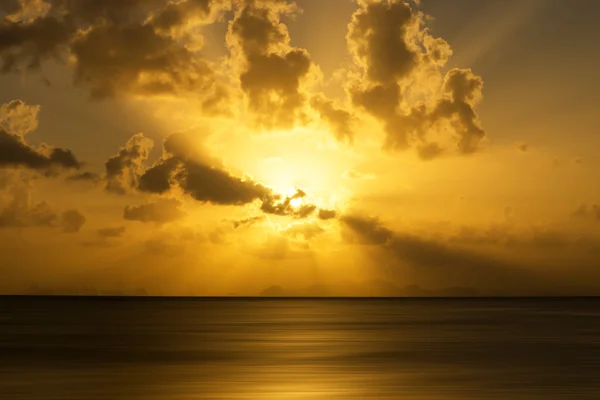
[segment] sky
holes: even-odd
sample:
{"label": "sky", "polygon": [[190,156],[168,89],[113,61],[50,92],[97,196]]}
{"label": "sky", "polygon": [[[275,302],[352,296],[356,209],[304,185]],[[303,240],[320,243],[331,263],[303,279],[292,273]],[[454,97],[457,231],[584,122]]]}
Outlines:
{"label": "sky", "polygon": [[310,296],[600,295],[600,134],[599,28],[596,21],[600,6],[596,0],[319,0],[1,0],[0,9],[0,293]]}

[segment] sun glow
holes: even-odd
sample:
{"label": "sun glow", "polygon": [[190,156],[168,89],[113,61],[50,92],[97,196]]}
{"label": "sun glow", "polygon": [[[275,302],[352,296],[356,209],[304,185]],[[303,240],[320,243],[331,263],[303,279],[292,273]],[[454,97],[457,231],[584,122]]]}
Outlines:
{"label": "sun glow", "polygon": [[304,202],[305,201],[301,198],[294,198],[290,200],[290,205],[294,208],[299,208]]}

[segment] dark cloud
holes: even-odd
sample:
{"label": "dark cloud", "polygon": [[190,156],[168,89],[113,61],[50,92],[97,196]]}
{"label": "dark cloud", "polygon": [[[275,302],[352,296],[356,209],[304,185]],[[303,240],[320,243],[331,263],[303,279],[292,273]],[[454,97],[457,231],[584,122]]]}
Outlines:
{"label": "dark cloud", "polygon": [[61,216],[61,222],[62,228],[65,233],[75,233],[79,232],[81,228],[82,228],[86,221],[86,217],[81,213],[77,210],[68,210],[63,212]]}
{"label": "dark cloud", "polygon": [[393,84],[405,77],[416,67],[419,61],[417,51],[407,39],[409,29],[415,24],[415,15],[409,5],[403,1],[359,1],[359,9],[354,13],[347,38],[355,57],[364,64],[366,76],[371,82],[384,85]]}
{"label": "dark cloud", "polygon": [[[422,13],[414,10],[409,4],[399,0],[385,1],[361,1],[350,25],[347,39],[356,64],[363,72],[363,79],[352,83],[348,88],[353,104],[375,117],[382,123],[386,133],[385,148],[392,150],[414,148],[422,159],[428,160],[439,157],[451,150],[463,154],[469,154],[475,151],[485,135],[474,108],[481,96],[482,79],[472,73],[470,69],[453,69],[447,72],[439,89],[431,87],[435,81],[431,76],[441,76],[440,70],[452,53],[449,45],[442,38],[434,38],[422,26],[426,18]],[[410,95],[423,98],[428,101],[413,101]]]}
{"label": "dark cloud", "polygon": [[308,196],[302,189],[297,188],[294,194],[290,196],[285,196],[275,193],[271,193],[263,199],[261,210],[268,214],[283,216],[289,216],[300,219],[305,218],[311,215],[316,211],[317,207],[313,204],[303,203],[297,206],[293,205],[292,201],[298,199],[304,199]]}
{"label": "dark cloud", "polygon": [[75,73],[76,83],[89,87],[93,97],[113,97],[122,93],[129,93],[145,95],[166,94],[175,94],[185,92],[207,90],[212,83],[211,77],[212,71],[206,62],[196,57],[174,38],[161,35],[149,24],[123,26],[109,23],[93,26],[92,29],[79,34],[72,43],[72,52],[76,60]]}
{"label": "dark cloud", "polygon": [[335,219],[337,215],[337,214],[336,210],[330,209],[319,209],[318,214],[318,218],[322,220],[326,220]]}
{"label": "dark cloud", "polygon": [[255,200],[263,198],[268,192],[265,187],[251,180],[246,180],[233,176],[226,171],[201,164],[192,162],[186,162],[181,172],[178,174],[177,179],[182,189],[196,200],[201,202],[225,205],[241,205],[250,203]]}
{"label": "dark cloud", "polygon": [[455,69],[449,71],[444,78],[443,91],[451,97],[448,99],[441,99],[429,117],[433,124],[446,120],[451,122],[458,139],[458,149],[460,153],[467,154],[474,152],[485,134],[479,123],[477,114],[474,110],[475,105],[481,96],[483,81],[480,77],[474,75],[470,69]]}
{"label": "dark cloud", "polygon": [[115,227],[103,228],[97,230],[97,234],[102,238],[116,238],[121,237],[124,235],[126,228],[123,226],[119,227]]}
{"label": "dark cloud", "polygon": [[600,205],[596,204],[592,204],[591,206],[585,204],[581,204],[574,212],[573,210],[572,216],[578,218],[597,221],[600,221]]}
{"label": "dark cloud", "polygon": [[146,138],[143,134],[139,133],[130,138],[126,145],[121,149],[117,155],[108,159],[105,164],[106,172],[106,190],[113,193],[124,194],[128,189],[137,187],[139,176],[143,171],[143,163],[148,157],[153,145],[152,140]]}
{"label": "dark cloud", "polygon": [[101,176],[95,173],[91,172],[83,172],[68,176],[66,179],[69,181],[75,181],[73,182],[80,181],[98,183],[102,179]]}
{"label": "dark cloud", "polygon": [[109,183],[114,182],[111,191],[123,192],[123,188],[129,186],[134,187],[143,192],[162,194],[169,192],[173,187],[177,187],[197,201],[217,205],[241,206],[258,201],[262,202],[261,210],[268,214],[305,218],[313,214],[318,207],[305,201],[295,207],[291,202],[296,199],[305,199],[307,194],[299,189],[291,196],[282,195],[248,177],[243,178],[232,175],[219,161],[212,158],[198,144],[193,135],[181,131],[167,137],[163,145],[163,156],[151,167],[142,172],[143,168],[142,163],[147,157],[147,152],[139,149],[147,149],[145,138],[137,135],[132,138],[119,154],[107,162],[107,179]]}
{"label": "dark cloud", "polygon": [[47,170],[56,167],[78,169],[80,164],[70,150],[55,148],[44,146],[41,149],[37,150],[28,145],[20,136],[10,133],[0,127],[0,167],[22,167],[39,170]]}
{"label": "dark cloud", "polygon": [[69,169],[79,169],[81,166],[81,164],[76,158],[72,151],[68,149],[57,148],[43,144],[42,144],[39,151],[48,159],[51,166],[58,166]]}
{"label": "dark cloud", "polygon": [[224,1],[212,0],[188,0],[177,2],[169,2],[164,9],[155,15],[152,20],[152,25],[160,31],[166,31],[168,32],[181,26],[193,18],[206,19],[210,16],[211,12],[214,8],[221,8],[225,3]]}
{"label": "dark cloud", "polygon": [[289,34],[285,25],[281,23],[281,15],[290,13],[295,9],[284,1],[251,1],[244,3],[229,26],[228,42],[234,54],[239,54],[242,71],[240,75],[241,88],[248,97],[250,111],[254,112],[259,125],[269,128],[291,128],[299,118],[305,117],[302,109],[307,101],[301,87],[303,81],[309,74],[312,62],[307,52],[303,49],[291,47]]}
{"label": "dark cloud", "polygon": [[177,157],[171,157],[166,159],[162,159],[150,168],[145,171],[139,178],[138,189],[144,192],[163,194],[169,191],[174,184],[175,184],[173,174],[180,168],[181,162]]}
{"label": "dark cloud", "polygon": [[[345,239],[353,243],[364,245],[367,253],[372,256],[380,275],[397,282],[406,281],[407,276],[415,283],[429,287],[453,286],[472,287],[485,292],[503,295],[554,295],[579,293],[595,275],[598,265],[597,259],[599,246],[597,237],[575,234],[564,229],[536,227],[517,230],[506,223],[487,228],[465,227],[455,233],[437,234],[415,233],[390,229],[382,224],[378,219],[355,215],[345,215],[340,218]],[[568,271],[564,269],[564,265],[569,265]]]}
{"label": "dark cloud", "polygon": [[321,118],[327,122],[331,126],[332,132],[338,141],[352,144],[354,139],[354,125],[356,121],[355,117],[348,111],[337,107],[333,101],[321,95],[312,98],[310,103],[312,108],[313,108],[319,113]]}
{"label": "dark cloud", "polygon": [[72,169],[79,169],[81,164],[70,150],[58,148],[43,144],[36,149],[29,145],[24,138],[26,134],[36,129],[38,125],[37,116],[40,106],[30,106],[19,100],[14,100],[0,106],[0,167],[21,167],[48,172],[57,168]]}
{"label": "dark cloud", "polygon": [[[34,10],[19,9],[12,17],[0,22],[0,57],[3,73],[23,67],[38,68],[44,59],[71,56],[75,67],[75,83],[89,89],[92,97],[99,98],[129,95],[193,94],[208,99],[223,101],[225,91],[215,82],[213,68],[192,49],[201,46],[201,35],[196,31],[182,35],[174,31],[178,28],[189,29],[192,22],[200,23],[225,6],[226,1],[188,0],[174,2],[166,0],[54,0],[49,7],[43,7],[37,11],[38,17],[25,20],[17,15],[33,14]],[[21,2],[25,5],[37,2]]]}
{"label": "dark cloud", "polygon": [[515,264],[496,256],[477,252],[459,244],[412,234],[392,231],[384,226],[378,219],[360,216],[346,215],[340,218],[341,223],[349,232],[347,239],[355,243],[373,247],[382,251],[382,269],[394,267],[409,274],[419,281],[439,284],[466,285],[481,288],[501,288],[508,292],[514,290],[533,294],[537,289],[548,288],[561,283],[548,277],[535,272],[528,266]]}
{"label": "dark cloud", "polygon": [[232,223],[235,229],[239,228],[240,227],[250,226],[256,223],[264,221],[265,217],[263,216],[255,216],[253,217],[249,217],[238,220],[232,221]]}
{"label": "dark cloud", "polygon": [[383,226],[377,218],[352,215],[345,215],[340,217],[340,221],[346,226],[349,227],[352,232],[356,233],[355,239],[358,243],[366,245],[385,245],[394,235],[392,231]]}
{"label": "dark cloud", "polygon": [[199,202],[217,205],[231,205],[238,206],[252,203],[257,200],[262,202],[261,209],[264,213],[297,218],[305,218],[313,214],[317,207],[312,204],[302,204],[297,207],[292,205],[291,200],[305,197],[306,193],[300,190],[291,196],[280,195],[263,185],[248,178],[244,179],[231,175],[228,171],[200,163],[196,161],[183,159],[174,156],[162,160],[144,173],[140,179],[140,190],[156,193],[164,193],[171,189],[173,184],[177,184],[186,193]]}
{"label": "dark cloud", "polygon": [[527,143],[521,142],[516,145],[516,149],[519,151],[524,153],[529,151],[529,144]]}
{"label": "dark cloud", "polygon": [[139,22],[145,20],[151,12],[161,9],[167,4],[168,0],[105,0],[101,1],[91,0],[54,0],[55,8],[70,15],[74,18],[81,21],[82,25],[86,26],[99,20],[106,20],[115,23]]}
{"label": "dark cloud", "polygon": [[72,25],[65,20],[61,21],[51,15],[33,20],[32,22],[12,21],[5,19],[0,21],[0,59],[2,63],[0,72],[5,73],[10,72],[24,67],[29,69],[38,68],[44,59],[59,56],[64,45],[66,45],[73,31]]}
{"label": "dark cloud", "polygon": [[259,200],[270,194],[270,190],[250,179],[245,179],[234,176],[219,166],[214,166],[207,163],[212,161],[202,157],[192,150],[193,146],[186,146],[185,143],[189,143],[184,135],[175,134],[166,139],[164,146],[165,154],[162,159],[140,177],[140,190],[155,193],[166,193],[175,183],[196,200],[200,202],[221,205],[241,205],[251,203],[255,200]]}
{"label": "dark cloud", "polygon": [[161,224],[172,222],[179,220],[186,216],[185,212],[180,209],[181,202],[173,199],[162,199],[155,202],[145,204],[137,206],[127,206],[124,211],[124,219],[128,220],[144,222],[146,223],[151,222]]}

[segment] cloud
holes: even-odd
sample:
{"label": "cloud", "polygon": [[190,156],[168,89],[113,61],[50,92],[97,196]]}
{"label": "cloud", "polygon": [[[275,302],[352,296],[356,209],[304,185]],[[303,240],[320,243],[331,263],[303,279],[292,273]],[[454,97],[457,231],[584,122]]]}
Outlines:
{"label": "cloud", "polygon": [[172,32],[184,26],[189,25],[195,21],[202,23],[210,19],[211,14],[224,8],[227,2],[216,0],[185,0],[187,1],[171,2],[167,3],[163,10],[153,16],[152,20],[152,24],[159,32]]}
{"label": "cloud", "polygon": [[229,172],[202,164],[189,161],[184,163],[184,169],[178,174],[177,179],[182,189],[196,200],[201,202],[224,205],[241,205],[250,203],[265,196],[268,191],[265,187],[249,179],[244,179],[232,176]]}
{"label": "cloud", "polygon": [[[386,226],[377,218],[356,214],[340,216],[343,237],[349,245],[362,246],[362,251],[372,259],[375,274],[395,282],[406,282],[406,278],[415,283],[428,287],[454,286],[459,287],[472,287],[485,293],[500,295],[564,295],[585,292],[590,293],[589,281],[595,276],[598,266],[597,260],[599,244],[597,235],[573,234],[569,227],[540,227],[518,228],[505,224],[492,226],[488,228],[474,227],[462,227],[458,231],[432,232],[408,230],[393,230]],[[564,265],[569,265],[568,269],[564,270]]]}
{"label": "cloud", "polygon": [[7,15],[4,17],[7,21],[16,22],[24,22],[29,23],[37,19],[45,16],[51,10],[51,5],[47,2],[43,0],[6,0],[2,6],[0,6],[0,11],[4,11]]}
{"label": "cloud", "polygon": [[0,167],[22,167],[39,170],[49,170],[58,167],[62,168],[75,169],[80,168],[80,164],[70,150],[43,146],[36,150],[28,145],[20,136],[8,132],[0,127]]}
{"label": "cloud", "polygon": [[414,148],[422,159],[427,160],[439,157],[450,151],[465,155],[475,152],[485,135],[474,108],[480,99],[483,81],[469,69],[450,69],[441,80],[441,70],[452,53],[450,46],[443,39],[432,37],[427,29],[422,27],[427,18],[402,0],[374,1],[361,0],[349,26],[347,39],[355,64],[362,76],[349,82],[348,88],[353,104],[379,120],[386,131],[385,149],[397,151]]}
{"label": "cloud", "polygon": [[43,144],[36,149],[30,146],[25,139],[26,134],[36,129],[38,125],[37,118],[40,106],[29,106],[20,100],[14,100],[0,106],[0,167],[10,168],[21,167],[49,172],[57,168],[72,169],[79,169],[81,164],[70,150],[58,148]]}
{"label": "cloud", "polygon": [[[352,243],[370,247],[381,251],[381,269],[396,269],[401,274],[409,274],[417,281],[449,285],[471,286],[480,289],[500,289],[507,292],[533,293],[540,289],[559,288],[561,284],[560,280],[552,278],[550,273],[539,273],[524,261],[515,263],[492,253],[484,253],[465,247],[465,243],[459,243],[402,232],[393,231],[386,227],[376,218],[353,215],[345,215],[340,218],[341,225],[347,230],[345,238]],[[547,243],[541,246],[555,246]]]}
{"label": "cloud", "polygon": [[265,220],[265,216],[256,216],[252,217],[249,217],[238,220],[231,221],[235,229],[239,228],[240,227],[245,227],[250,226],[256,223],[261,222]]}
{"label": "cloud", "polygon": [[294,195],[285,196],[275,193],[269,193],[263,200],[261,208],[262,211],[268,214],[283,216],[289,216],[300,219],[306,218],[314,213],[317,208],[315,204],[306,203],[303,201],[298,205],[293,205],[293,200],[303,200],[307,197],[307,193],[297,187]]}
{"label": "cloud", "polygon": [[126,206],[124,213],[124,219],[134,221],[138,221],[147,223],[150,222],[161,224],[172,222],[182,219],[186,214],[180,208],[181,203],[174,199],[161,199],[157,201],[137,206]]}
{"label": "cloud", "polygon": [[58,58],[63,48],[68,42],[73,30],[72,25],[65,20],[60,20],[52,16],[45,16],[28,21],[21,20],[18,15],[25,16],[22,9],[14,14],[12,19],[6,18],[0,21],[0,59],[2,63],[0,72],[6,73],[24,68],[28,69],[39,68],[43,60],[49,58]]}
{"label": "cloud", "polygon": [[97,2],[88,0],[59,0],[49,3],[40,0],[21,3],[10,12],[29,16],[18,23],[5,20],[0,26],[0,54],[6,71],[11,71],[24,64],[36,68],[45,58],[68,54],[74,68],[74,83],[89,89],[91,97],[102,98],[126,95],[149,96],[159,95],[194,96],[207,114],[222,112],[231,105],[227,101],[235,89],[222,74],[223,66],[210,63],[201,56],[203,40],[197,28],[213,23],[227,10],[233,10],[233,19],[229,22],[226,42],[231,54],[227,63],[239,77],[239,87],[246,97],[248,109],[259,126],[269,129],[290,129],[298,123],[309,123],[306,107],[312,107],[340,141],[352,143],[360,109],[381,121],[386,132],[385,149],[392,150],[414,148],[422,159],[429,160],[454,152],[469,154],[477,150],[485,134],[474,109],[481,96],[482,80],[468,69],[452,69],[443,76],[441,70],[453,51],[443,39],[433,37],[425,26],[426,16],[403,1],[358,1],[359,7],[352,17],[347,38],[354,65],[347,87],[353,109],[345,109],[323,95],[310,93],[310,85],[317,82],[318,70],[305,49],[292,46],[288,30],[282,19],[293,15],[297,9],[295,3],[286,1],[146,0]]}
{"label": "cloud", "polygon": [[[298,188],[293,195],[283,195],[249,177],[241,178],[233,175],[218,162],[207,155],[204,150],[193,145],[193,137],[182,133],[175,133],[166,139],[163,146],[163,157],[139,177],[138,189],[144,192],[163,194],[169,192],[175,185],[198,202],[217,205],[240,206],[257,202],[261,203],[261,211],[267,214],[292,217],[300,219],[309,217],[317,210],[317,206],[306,201],[307,193]],[[303,200],[295,206],[293,200]]]}
{"label": "cloud", "polygon": [[373,217],[368,217],[353,215],[345,215],[340,218],[340,221],[354,233],[356,234],[354,238],[356,242],[365,245],[385,245],[388,241],[392,239],[394,235],[392,231],[384,227],[378,219]]}
{"label": "cloud", "polygon": [[480,125],[474,107],[480,99],[482,94],[483,80],[478,76],[474,75],[471,69],[460,69],[454,68],[447,73],[444,79],[443,92],[450,98],[443,98],[439,100],[429,118],[434,125],[442,121],[449,121],[458,139],[458,149],[461,154],[470,154],[477,150],[478,145],[485,135],[484,131]]}
{"label": "cloud", "polygon": [[336,218],[337,214],[336,210],[332,209],[319,209],[318,214],[318,218],[322,220],[327,220],[334,219]]}
{"label": "cloud", "polygon": [[352,144],[354,140],[354,127],[358,120],[348,111],[336,106],[334,102],[323,95],[319,95],[312,98],[310,103],[312,108],[319,112],[320,117],[324,120],[331,126],[332,132],[338,141]]}
{"label": "cloud", "polygon": [[365,76],[369,81],[383,85],[394,84],[411,73],[413,69],[417,67],[419,60],[417,51],[410,40],[410,31],[418,21],[410,6],[403,1],[359,1],[359,8],[353,15],[347,37],[351,51],[356,59],[365,70]]}
{"label": "cloud", "polygon": [[182,44],[171,37],[159,34],[153,26],[147,23],[132,25],[122,25],[106,22],[94,26],[89,30],[78,33],[72,42],[71,50],[75,60],[75,82],[83,86],[89,87],[91,95],[98,98],[113,97],[122,94],[154,95],[161,94],[179,94],[194,91],[200,92],[209,90],[214,83],[212,77],[213,71],[205,61],[196,57]]}
{"label": "cloud", "polygon": [[174,176],[175,172],[180,169],[181,164],[181,160],[175,157],[168,157],[160,160],[150,168],[144,171],[142,175],[139,178],[138,189],[143,192],[162,194],[168,192],[175,183]]}
{"label": "cloud", "polygon": [[143,174],[140,178],[139,190],[154,193],[164,193],[170,190],[172,186],[177,185],[186,193],[199,202],[221,205],[240,205],[247,204],[262,198],[269,193],[269,189],[250,179],[241,178],[234,176],[220,166],[215,165],[215,161],[202,154],[199,150],[194,150],[190,136],[177,133],[170,136],[165,140],[163,157]]}
{"label": "cloud", "polygon": [[20,2],[20,7],[0,23],[0,57],[4,73],[25,68],[39,68],[44,60],[51,58],[63,59],[69,57],[75,67],[74,76],[75,84],[88,88],[92,97],[101,98],[128,95],[140,95],[145,96],[190,94],[203,99],[208,108],[215,108],[226,96],[226,91],[216,82],[213,67],[196,52],[202,47],[202,38],[195,27],[214,21],[216,15],[226,5],[226,1],[184,0],[176,2],[164,0],[103,1],[83,0],[56,0],[49,3],[40,0]]}
{"label": "cloud", "polygon": [[124,194],[128,189],[137,187],[139,176],[143,171],[143,163],[146,161],[153,146],[153,141],[145,137],[142,133],[138,133],[130,138],[126,144],[117,155],[108,159],[105,164],[106,174],[106,190],[113,193],[120,194]]}
{"label": "cloud", "polygon": [[120,226],[122,227],[116,227],[102,228],[97,230],[97,234],[102,238],[115,238],[122,237],[124,234],[126,230],[124,226]]}
{"label": "cloud", "polygon": [[45,227],[61,229],[65,233],[78,233],[87,221],[86,216],[76,209],[68,209],[59,214],[47,201],[34,201],[34,195],[35,191],[34,180],[38,176],[31,172],[22,170],[5,171],[1,176],[0,185],[0,228],[18,228]]}
{"label": "cloud", "polygon": [[576,218],[585,219],[589,220],[600,221],[600,205],[596,204],[592,204],[591,206],[585,204],[581,204],[577,209],[573,211],[572,216]]}
{"label": "cloud", "polygon": [[530,147],[528,143],[521,142],[523,143],[517,143],[516,148],[517,150],[524,153],[529,151]]}
{"label": "cloud", "polygon": [[20,182],[4,191],[9,197],[9,201],[5,205],[0,204],[0,228],[25,227],[38,227],[42,226],[51,227],[56,225],[58,217],[54,210],[45,202],[34,202],[31,198],[31,193],[32,189],[28,182]]}
{"label": "cloud", "polygon": [[305,117],[303,110],[306,100],[306,96],[302,89],[303,82],[308,78],[313,63],[305,50],[290,46],[290,37],[286,26],[281,21],[282,15],[290,15],[295,9],[294,5],[285,1],[247,1],[237,11],[234,19],[229,25],[227,40],[229,47],[241,70],[239,77],[242,91],[247,95],[249,109],[254,113],[258,125],[262,127],[288,129],[292,127],[298,119]]}
{"label": "cloud", "polygon": [[38,126],[38,116],[40,109],[40,105],[27,105],[22,100],[16,99],[0,106],[0,127],[13,134],[23,137],[28,133],[36,130]]}
{"label": "cloud", "polygon": [[65,233],[75,233],[79,232],[81,228],[82,228],[86,221],[86,217],[81,213],[77,210],[68,210],[63,212],[61,216],[61,222],[62,228]]}
{"label": "cloud", "polygon": [[72,181],[75,182],[79,181],[97,183],[101,181],[102,177],[99,175],[95,173],[91,172],[80,172],[82,173],[77,173],[69,176],[65,179],[68,181]]}

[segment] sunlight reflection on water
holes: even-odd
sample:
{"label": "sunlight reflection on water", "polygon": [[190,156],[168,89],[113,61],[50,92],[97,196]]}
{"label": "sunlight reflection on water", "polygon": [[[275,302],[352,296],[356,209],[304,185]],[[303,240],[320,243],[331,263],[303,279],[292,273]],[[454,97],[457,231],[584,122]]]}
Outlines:
{"label": "sunlight reflection on water", "polygon": [[0,399],[55,399],[72,400],[262,399],[424,399],[600,399],[600,300],[246,300],[76,300],[12,299],[0,299]]}

